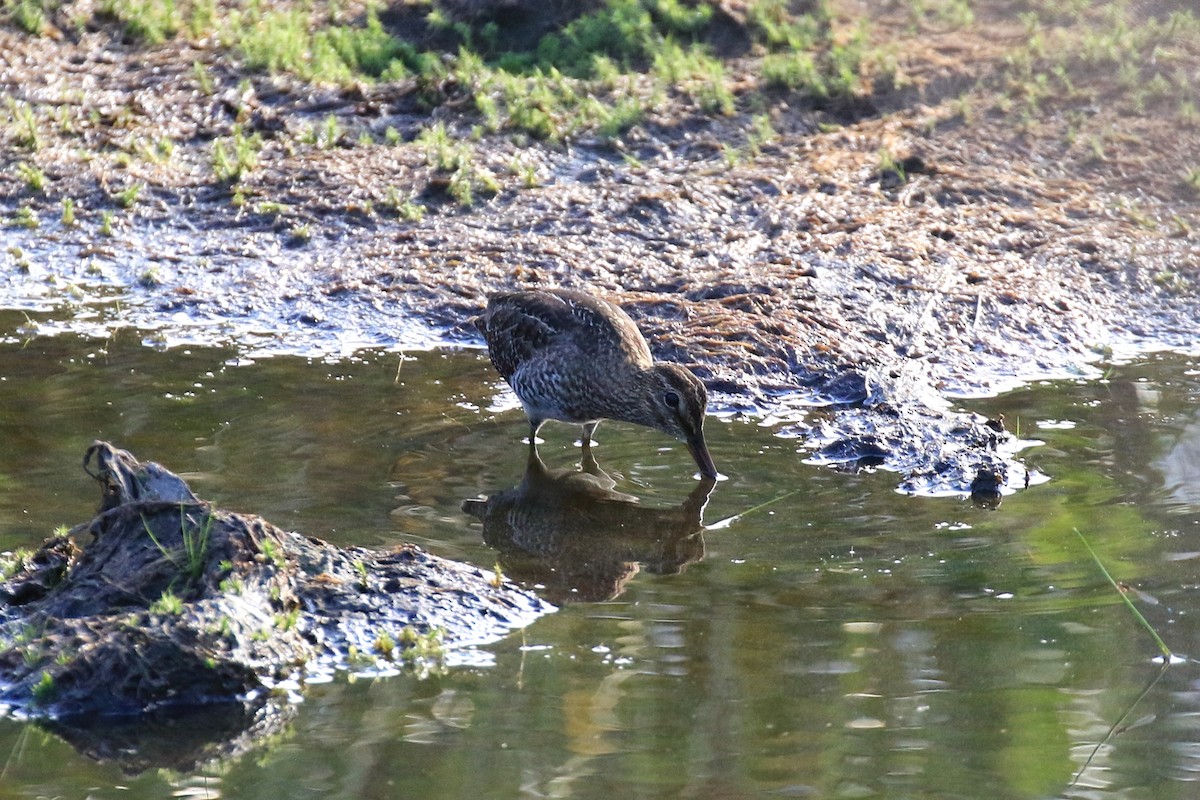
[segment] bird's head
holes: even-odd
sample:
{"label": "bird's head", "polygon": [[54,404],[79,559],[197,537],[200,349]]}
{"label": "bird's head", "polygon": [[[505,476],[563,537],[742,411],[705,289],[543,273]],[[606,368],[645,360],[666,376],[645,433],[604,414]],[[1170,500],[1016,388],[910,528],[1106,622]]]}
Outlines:
{"label": "bird's head", "polygon": [[707,392],[703,383],[684,367],[670,363],[658,363],[645,372],[645,390],[642,394],[643,411],[648,424],[684,442],[705,478],[716,479],[718,474],[704,439],[703,426],[707,408]]}

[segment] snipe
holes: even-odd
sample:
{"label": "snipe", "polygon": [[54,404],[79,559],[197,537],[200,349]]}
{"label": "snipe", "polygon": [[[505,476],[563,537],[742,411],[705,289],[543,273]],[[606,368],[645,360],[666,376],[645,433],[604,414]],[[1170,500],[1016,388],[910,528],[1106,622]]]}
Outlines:
{"label": "snipe", "polygon": [[707,403],[706,387],[690,372],[677,364],[654,361],[645,340],[631,318],[613,303],[581,292],[565,290],[538,290],[493,295],[484,313],[472,320],[487,342],[492,363],[516,393],[529,420],[531,443],[546,419],[582,424],[585,447],[602,419],[620,420],[658,429],[684,442],[704,477],[714,480],[718,475],[702,432]]}

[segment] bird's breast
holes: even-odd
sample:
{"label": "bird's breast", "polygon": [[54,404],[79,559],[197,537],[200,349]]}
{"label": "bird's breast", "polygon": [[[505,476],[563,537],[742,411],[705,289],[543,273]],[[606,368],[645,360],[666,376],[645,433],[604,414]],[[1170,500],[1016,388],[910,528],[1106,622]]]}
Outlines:
{"label": "bird's breast", "polygon": [[530,417],[581,423],[612,417],[612,388],[600,376],[559,368],[549,364],[527,363],[516,370],[509,382]]}

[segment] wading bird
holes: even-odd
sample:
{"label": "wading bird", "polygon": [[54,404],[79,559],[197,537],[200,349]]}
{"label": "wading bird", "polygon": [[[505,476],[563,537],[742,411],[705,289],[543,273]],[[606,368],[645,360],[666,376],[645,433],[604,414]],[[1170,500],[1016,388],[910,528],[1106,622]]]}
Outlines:
{"label": "wading bird", "polygon": [[550,419],[583,425],[582,444],[587,447],[598,423],[607,418],[656,428],[684,442],[705,479],[719,477],[706,445],[703,430],[708,395],[702,382],[681,365],[654,361],[645,340],[631,318],[615,304],[585,293],[567,290],[536,290],[493,295],[484,313],[472,320],[487,342],[491,362],[517,395],[529,420],[531,446],[542,424]]}

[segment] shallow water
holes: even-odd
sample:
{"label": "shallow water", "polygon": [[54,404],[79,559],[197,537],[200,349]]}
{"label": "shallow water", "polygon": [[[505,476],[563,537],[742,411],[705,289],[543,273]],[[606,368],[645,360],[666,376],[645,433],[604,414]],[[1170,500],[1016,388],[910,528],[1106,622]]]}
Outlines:
{"label": "shallow water", "polygon": [[[286,731],[240,756],[187,773],[152,769],[130,776],[112,762],[94,761],[36,726],[0,719],[0,796],[316,798],[701,797],[1184,797],[1200,773],[1200,669],[1188,659],[1163,670],[1154,643],[1104,577],[1073,529],[1080,530],[1114,576],[1137,590],[1129,596],[1174,652],[1195,654],[1200,606],[1200,369],[1177,357],[1115,367],[1104,382],[1041,384],[970,408],[1004,418],[1024,438],[1042,441],[1022,458],[1050,479],[986,511],[964,500],[902,497],[889,473],[843,474],[804,463],[802,446],[747,418],[711,419],[710,450],[726,475],[702,509],[707,529],[665,551],[630,529],[620,541],[578,536],[533,555],[493,549],[461,503],[517,485],[525,469],[524,424],[478,352],[374,353],[330,363],[287,357],[248,361],[232,349],[150,350],[130,331],[103,342],[63,336],[0,344],[0,549],[35,544],[55,527],[88,519],[99,498],[78,464],[89,442],[102,437],[181,473],[203,497],[342,544],[416,542],[439,554],[527,577],[563,603],[562,610],[480,653],[479,664],[432,676],[332,682],[307,688]],[[670,516],[697,486],[686,450],[654,432],[606,423],[595,455],[623,491]],[[540,452],[550,469],[579,463],[574,429],[548,424]],[[0,330],[14,331],[21,320],[5,315]]]}

